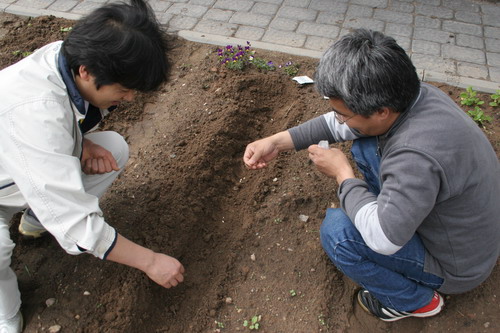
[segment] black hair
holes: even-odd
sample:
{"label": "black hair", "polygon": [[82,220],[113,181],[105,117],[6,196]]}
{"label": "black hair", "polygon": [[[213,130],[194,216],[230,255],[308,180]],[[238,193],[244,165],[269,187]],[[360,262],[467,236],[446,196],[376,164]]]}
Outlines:
{"label": "black hair", "polygon": [[90,74],[94,76],[97,90],[100,86],[118,83],[127,88],[145,92],[157,90],[161,84],[167,80],[171,65],[166,53],[169,49],[166,35],[156,19],[150,6],[144,0],[131,0],[130,4],[122,3],[114,3],[98,8],[78,22],[63,42],[62,51],[71,69],[78,75],[80,66],[84,65]]}
{"label": "black hair", "polygon": [[406,52],[398,45],[394,39],[379,32],[363,29],[359,29],[344,36],[330,47],[321,58],[315,77],[318,91],[323,95],[333,99],[341,99],[351,111],[357,114],[368,116],[379,110],[383,107],[387,107],[397,112],[404,112],[418,95],[420,87],[420,81],[417,75],[415,68]]}

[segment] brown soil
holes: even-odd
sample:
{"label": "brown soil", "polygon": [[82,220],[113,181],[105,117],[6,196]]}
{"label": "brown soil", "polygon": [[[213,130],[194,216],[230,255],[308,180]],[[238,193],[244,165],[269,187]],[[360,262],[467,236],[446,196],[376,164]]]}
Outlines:
{"label": "brown soil", "polygon": [[[31,241],[22,240],[17,231],[19,216],[14,217],[11,229],[12,239],[17,243],[12,264],[19,279],[27,332],[45,332],[59,324],[62,332],[245,332],[243,322],[256,315],[262,315],[258,332],[280,333],[301,332],[500,332],[499,312],[500,272],[499,265],[484,284],[468,294],[447,297],[445,310],[438,316],[427,319],[408,319],[387,325],[363,312],[353,301],[356,285],[344,276],[329,262],[320,245],[318,231],[326,208],[338,203],[335,182],[320,174],[309,161],[305,152],[283,154],[264,171],[247,171],[241,160],[246,143],[298,124],[327,111],[327,102],[316,93],[313,86],[299,86],[281,71],[264,73],[253,70],[238,72],[225,70],[217,64],[216,47],[174,39],[171,56],[175,64],[170,80],[158,94],[142,96],[133,104],[121,107],[106,122],[104,126],[122,133],[130,144],[131,156],[129,164],[102,201],[102,208],[108,221],[122,234],[140,244],[177,257],[187,270],[185,283],[173,289],[164,289],[156,285],[139,271],[84,255],[74,257],[66,254],[53,238]],[[28,19],[2,14],[0,27],[1,39],[0,67],[4,67],[22,58],[18,51],[31,51],[53,40],[65,38],[60,28],[71,26],[74,22],[50,17]],[[282,64],[289,60],[301,65],[299,75],[313,76],[316,60],[262,51],[257,51],[260,57]],[[500,146],[498,109],[482,107],[495,119],[483,129],[499,154]],[[457,101],[461,90],[442,84],[436,84]],[[45,300],[54,298],[56,303],[48,308]],[[301,214],[309,217],[305,222],[298,218]],[[479,96],[489,103],[489,94]]]}

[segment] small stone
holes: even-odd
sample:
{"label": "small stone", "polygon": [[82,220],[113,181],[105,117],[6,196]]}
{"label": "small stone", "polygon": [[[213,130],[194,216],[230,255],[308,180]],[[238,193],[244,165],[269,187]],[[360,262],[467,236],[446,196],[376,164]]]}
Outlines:
{"label": "small stone", "polygon": [[490,326],[490,322],[485,322],[483,326],[486,328],[488,328]]}
{"label": "small stone", "polygon": [[90,294],[90,292],[88,291],[84,291],[83,295],[85,296],[89,296]]}
{"label": "small stone", "polygon": [[274,182],[278,181],[278,178],[274,178],[273,181]]}
{"label": "small stone", "polygon": [[54,325],[50,327],[49,328],[49,333],[55,333],[60,332],[61,328],[61,326],[59,325]]}
{"label": "small stone", "polygon": [[45,303],[47,307],[49,307],[55,304],[56,300],[55,298],[50,298],[46,300]]}
{"label": "small stone", "polygon": [[299,220],[303,222],[307,222],[309,218],[309,216],[301,214],[299,216]]}
{"label": "small stone", "polygon": [[226,297],[225,301],[227,305],[228,304],[232,304],[233,302],[232,298],[230,297]]}
{"label": "small stone", "polygon": [[251,254],[250,258],[253,262],[254,260],[255,262],[256,258],[255,254]]}
{"label": "small stone", "polygon": [[81,318],[80,315],[78,315],[78,314],[73,317],[77,320],[79,320]]}

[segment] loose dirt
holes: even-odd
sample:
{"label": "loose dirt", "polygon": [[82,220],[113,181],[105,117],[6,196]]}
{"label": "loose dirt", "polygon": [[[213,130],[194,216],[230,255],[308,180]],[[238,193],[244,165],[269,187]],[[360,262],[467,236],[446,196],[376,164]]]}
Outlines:
{"label": "loose dirt", "polygon": [[[500,270],[498,266],[488,280],[475,290],[466,294],[446,297],[446,308],[440,315],[427,319],[408,319],[390,324],[382,322],[363,312],[352,299],[358,287],[334,268],[319,244],[319,228],[327,208],[338,204],[336,183],[319,173],[309,161],[305,152],[284,153],[264,171],[245,170],[242,161],[243,150],[249,142],[296,125],[328,111],[328,106],[311,85],[300,86],[280,70],[265,73],[253,69],[240,72],[226,70],[218,65],[216,47],[173,38],[170,55],[174,63],[171,79],[158,93],[139,97],[135,103],[122,106],[111,115],[102,127],[120,132],[130,144],[131,158],[123,173],[104,197],[101,205],[108,222],[125,236],[140,244],[177,257],[187,270],[185,283],[173,289],[164,289],[156,285],[140,271],[85,255],[71,256],[65,253],[51,237],[34,241],[22,240],[17,231],[19,215],[12,220],[11,235],[16,244],[12,265],[19,279],[27,332],[48,332],[50,328],[64,332],[247,332],[242,322],[261,315],[259,332],[277,333],[306,332],[499,332]],[[72,26],[75,22],[49,17],[30,19],[2,14],[0,24],[0,68],[22,59],[22,52],[30,52],[51,41],[65,38],[64,28]],[[257,50],[258,56],[280,65],[290,61],[301,66],[299,74],[312,77],[317,60]],[[484,131],[499,155],[500,143],[498,109],[483,107],[494,122],[485,124]],[[461,90],[444,84],[435,84],[458,102]],[[480,94],[482,99],[489,103],[489,95]],[[348,152],[349,144],[340,144],[341,148]]]}

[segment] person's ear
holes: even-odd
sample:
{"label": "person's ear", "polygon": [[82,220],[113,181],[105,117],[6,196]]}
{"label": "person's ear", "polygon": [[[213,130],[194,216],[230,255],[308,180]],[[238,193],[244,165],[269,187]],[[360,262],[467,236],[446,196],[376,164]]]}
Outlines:
{"label": "person's ear", "polygon": [[79,77],[85,81],[90,81],[90,77],[91,75],[87,69],[86,66],[82,65],[80,65],[78,72]]}
{"label": "person's ear", "polygon": [[376,114],[379,119],[383,121],[384,120],[388,119],[392,114],[392,110],[390,108],[386,107],[383,107],[378,110],[377,110],[375,114]]}

